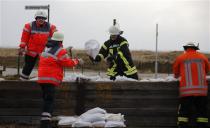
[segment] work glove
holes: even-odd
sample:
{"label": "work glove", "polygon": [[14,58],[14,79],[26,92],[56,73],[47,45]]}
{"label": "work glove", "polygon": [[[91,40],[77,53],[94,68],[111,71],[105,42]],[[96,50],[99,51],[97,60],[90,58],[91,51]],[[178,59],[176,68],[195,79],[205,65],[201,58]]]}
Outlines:
{"label": "work glove", "polygon": [[110,76],[110,80],[111,80],[115,81],[116,79],[116,77],[114,76]]}
{"label": "work glove", "polygon": [[96,62],[100,62],[101,61],[101,57],[98,55],[96,56],[94,61]]}
{"label": "work glove", "polygon": [[18,55],[22,56],[23,55],[24,55],[26,51],[25,48],[19,48],[18,51]]}

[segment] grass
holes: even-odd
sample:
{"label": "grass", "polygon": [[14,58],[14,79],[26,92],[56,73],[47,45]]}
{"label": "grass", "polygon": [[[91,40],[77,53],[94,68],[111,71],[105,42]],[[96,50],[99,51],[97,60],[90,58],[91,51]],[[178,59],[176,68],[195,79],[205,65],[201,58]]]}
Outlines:
{"label": "grass", "polygon": [[[139,71],[140,72],[154,72],[155,54],[155,52],[151,51],[141,50],[143,51],[131,51],[132,56],[134,63]],[[166,73],[167,71],[167,73],[171,72],[172,69],[171,68],[172,64],[176,57],[182,53],[184,51],[172,51],[168,52],[158,52],[158,56],[159,72]],[[10,48],[0,48],[0,60],[1,58],[0,67],[1,65],[5,65],[8,67],[17,67],[17,53],[18,49]],[[85,62],[84,68],[86,69],[95,70],[106,70],[107,67],[105,62],[102,61],[101,63],[97,65],[93,65],[91,61],[89,59],[84,50],[73,50],[73,56],[75,57],[82,58]],[[204,54],[209,58],[210,58],[210,54]],[[22,57],[21,62],[23,65],[23,59]]]}

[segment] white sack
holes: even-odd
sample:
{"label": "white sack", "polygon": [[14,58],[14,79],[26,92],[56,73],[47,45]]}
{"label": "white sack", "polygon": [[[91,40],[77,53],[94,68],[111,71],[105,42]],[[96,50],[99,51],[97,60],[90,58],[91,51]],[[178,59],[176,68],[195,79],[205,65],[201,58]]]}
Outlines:
{"label": "white sack", "polygon": [[91,109],[82,114],[82,115],[89,114],[93,114],[97,113],[106,114],[107,113],[106,110],[105,110],[101,108],[98,107]]}
{"label": "white sack", "polygon": [[58,123],[59,126],[68,125],[72,125],[75,121],[76,123],[77,118],[73,117],[60,117],[60,119]]}
{"label": "white sack", "polygon": [[126,127],[124,123],[125,122],[115,121],[107,121],[105,125],[105,128],[116,127]]}
{"label": "white sack", "polygon": [[85,50],[88,55],[94,58],[95,58],[98,53],[100,49],[100,43],[99,45],[98,41],[92,39],[92,40],[87,41],[85,44]]}
{"label": "white sack", "polygon": [[110,113],[106,113],[108,114],[105,114],[106,121],[119,121],[124,122],[125,121],[124,116],[125,115],[121,115],[121,113],[116,114]]}
{"label": "white sack", "polygon": [[89,122],[85,122],[81,120],[77,120],[76,122],[72,124],[72,127],[92,127],[92,124]]}
{"label": "white sack", "polygon": [[96,121],[98,122],[93,122],[92,125],[92,127],[105,127],[106,122],[104,121]]}
{"label": "white sack", "polygon": [[93,114],[85,114],[79,117],[80,119],[81,120],[87,122],[91,122],[91,123],[99,121],[105,121],[105,114],[97,113]]}

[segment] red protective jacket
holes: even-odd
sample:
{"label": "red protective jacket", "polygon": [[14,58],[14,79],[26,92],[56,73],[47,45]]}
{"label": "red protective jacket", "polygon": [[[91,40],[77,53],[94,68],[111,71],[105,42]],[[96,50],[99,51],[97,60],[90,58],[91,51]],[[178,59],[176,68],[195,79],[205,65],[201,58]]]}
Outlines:
{"label": "red protective jacket", "polygon": [[41,54],[38,69],[38,83],[50,83],[56,86],[60,85],[63,79],[63,67],[72,67],[78,64],[78,60],[72,59],[69,58],[66,50],[61,47],[63,46],[59,46],[59,47],[52,48],[51,50],[46,50]]}
{"label": "red protective jacket", "polygon": [[43,51],[48,40],[48,38],[52,37],[53,33],[56,31],[56,27],[55,26],[50,24],[47,22],[42,26],[41,26],[35,21],[33,21],[33,22],[25,24],[24,28],[23,29],[21,40],[21,42],[19,46],[21,48],[26,48],[27,50],[26,54],[31,56],[34,57],[38,54],[39,54]]}
{"label": "red protective jacket", "polygon": [[188,49],[186,52],[181,55],[177,57],[173,65],[173,72],[176,78],[181,77],[180,80],[180,84],[179,89],[180,97],[189,96],[207,96],[208,88],[208,87],[206,79],[206,74],[209,70],[209,65],[207,57],[193,49]]}

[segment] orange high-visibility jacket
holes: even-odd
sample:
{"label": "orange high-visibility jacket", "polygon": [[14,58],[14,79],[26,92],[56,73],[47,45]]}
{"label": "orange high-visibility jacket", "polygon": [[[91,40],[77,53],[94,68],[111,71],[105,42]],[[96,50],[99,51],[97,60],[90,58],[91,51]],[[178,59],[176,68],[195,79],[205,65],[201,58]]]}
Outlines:
{"label": "orange high-visibility jacket", "polygon": [[176,78],[180,76],[180,84],[179,89],[180,97],[189,96],[207,96],[208,91],[208,87],[206,79],[206,74],[209,70],[209,65],[207,57],[193,49],[187,49],[187,51],[181,55],[177,57],[173,65],[173,72]]}
{"label": "orange high-visibility jacket", "polygon": [[50,83],[56,86],[60,85],[63,79],[63,67],[72,67],[77,65],[78,64],[78,60],[76,59],[70,59],[68,55],[66,50],[61,47],[63,46],[59,46],[59,47],[54,48],[48,51],[47,49],[41,54],[38,69],[38,83]]}
{"label": "orange high-visibility jacket", "polygon": [[21,40],[21,42],[19,46],[21,48],[27,48],[27,50],[26,54],[31,56],[34,57],[38,54],[39,54],[43,51],[48,40],[48,38],[52,37],[53,33],[56,31],[56,27],[54,25],[50,24],[47,22],[42,26],[41,26],[34,21],[33,22],[25,24],[24,28],[23,29]]}

